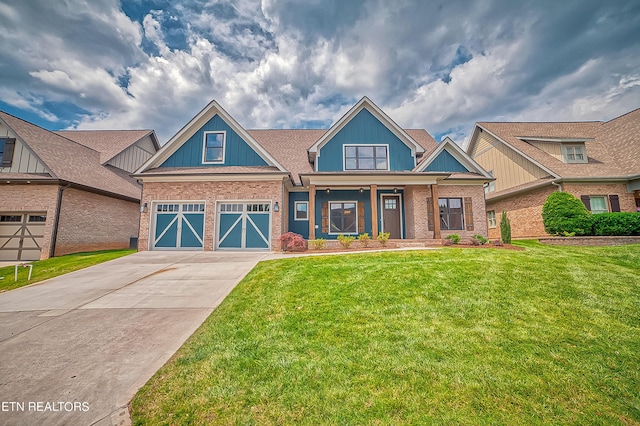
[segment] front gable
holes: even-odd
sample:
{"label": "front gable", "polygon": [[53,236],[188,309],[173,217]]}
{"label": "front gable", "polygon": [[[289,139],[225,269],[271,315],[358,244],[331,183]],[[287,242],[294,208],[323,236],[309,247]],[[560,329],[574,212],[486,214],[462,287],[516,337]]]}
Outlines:
{"label": "front gable", "polygon": [[461,164],[449,151],[445,149],[423,170],[426,172],[469,172],[468,168]]}
{"label": "front gable", "polygon": [[453,141],[448,137],[438,144],[440,145],[416,167],[414,171],[423,172],[443,172],[454,173],[458,172],[463,173],[476,173],[488,178],[492,176],[477,163]]}
{"label": "front gable", "polygon": [[317,157],[317,171],[345,171],[345,146],[352,146],[373,145],[387,148],[388,158],[388,170],[395,171],[411,170],[415,166],[415,162],[411,148],[404,143],[386,126],[367,109],[362,109],[319,149]]}
{"label": "front gable", "polygon": [[[267,162],[227,123],[217,113],[193,134],[190,138],[163,162],[159,167],[201,167],[205,166],[209,167],[222,166],[268,166]],[[210,132],[223,134],[224,144],[222,151],[223,157],[222,162],[207,162],[204,153],[204,148],[205,134]]]}

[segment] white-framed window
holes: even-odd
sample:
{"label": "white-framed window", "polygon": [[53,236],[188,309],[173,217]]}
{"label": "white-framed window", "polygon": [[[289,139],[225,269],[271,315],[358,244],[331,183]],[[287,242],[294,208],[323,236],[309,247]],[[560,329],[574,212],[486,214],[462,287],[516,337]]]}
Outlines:
{"label": "white-framed window", "polygon": [[204,132],[203,151],[203,164],[220,164],[224,163],[225,153],[226,132]]}
{"label": "white-framed window", "polygon": [[[492,181],[487,184],[488,185],[484,187],[485,193],[490,193],[495,192],[495,181]],[[493,170],[489,170],[488,173],[491,177],[494,177]]]}
{"label": "white-framed window", "polygon": [[353,201],[342,201],[338,202],[329,202],[329,234],[357,234],[358,225],[357,208],[357,202]]}
{"label": "white-framed window", "polygon": [[295,201],[294,204],[294,220],[299,221],[305,221],[309,220],[308,203],[309,205],[308,201]]}
{"label": "white-framed window", "polygon": [[585,148],[584,144],[564,144],[563,147],[563,151],[564,159],[566,163],[587,163],[587,157],[585,152]]}
{"label": "white-framed window", "polygon": [[489,228],[495,228],[497,227],[496,216],[495,211],[491,210],[493,211],[487,211],[487,216],[488,224]]}
{"label": "white-framed window", "polygon": [[389,170],[389,153],[388,145],[344,145],[344,170]]}
{"label": "white-framed window", "polygon": [[609,212],[607,200],[606,196],[590,196],[590,208],[592,213],[595,214],[605,213]]}

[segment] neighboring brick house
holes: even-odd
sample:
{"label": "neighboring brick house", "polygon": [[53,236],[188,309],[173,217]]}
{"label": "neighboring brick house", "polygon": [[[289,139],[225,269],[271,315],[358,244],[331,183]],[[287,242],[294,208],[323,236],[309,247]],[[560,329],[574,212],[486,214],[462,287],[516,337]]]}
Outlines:
{"label": "neighboring brick house", "polygon": [[139,250],[280,250],[280,235],[290,230],[308,239],[336,239],[339,234],[357,235],[366,232],[374,239],[380,231],[390,232],[392,239],[437,240],[455,232],[468,239],[474,234],[487,235],[483,185],[494,180],[449,138],[439,144],[424,130],[403,130],[365,96],[329,129],[246,130],[213,100],[133,175],[143,182],[142,211],[139,241]]}
{"label": "neighboring brick house", "polygon": [[523,123],[519,122],[507,123],[485,122],[476,123],[467,151],[471,157],[496,178],[495,182],[488,184],[486,197],[489,229],[489,237],[499,237],[499,219],[502,211],[506,211],[511,222],[513,238],[546,236],[541,215],[542,207],[549,194],[559,190],[571,193],[583,201],[586,207],[594,213],[624,211],[631,212],[640,211],[640,108],[607,122]]}
{"label": "neighboring brick house", "polygon": [[159,146],[155,133],[151,130],[113,131],[69,131],[51,132],[0,110],[0,249],[0,261],[13,260],[36,260],[74,252],[129,247],[130,238],[138,235],[141,185],[129,175],[158,150]]}

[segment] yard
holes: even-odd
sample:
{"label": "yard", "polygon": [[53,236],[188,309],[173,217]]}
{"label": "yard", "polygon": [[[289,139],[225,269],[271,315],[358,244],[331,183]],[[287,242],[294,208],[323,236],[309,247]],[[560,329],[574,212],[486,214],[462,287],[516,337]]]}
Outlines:
{"label": "yard", "polygon": [[543,246],[533,242],[518,242],[526,251],[449,248],[431,251],[414,251],[294,258],[260,263],[174,356],[138,393],[132,403],[133,424],[393,424],[579,424],[640,425],[640,245],[596,248]]}
{"label": "yard", "polygon": [[125,250],[110,250],[80,253],[73,254],[51,258],[45,260],[29,262],[33,264],[33,268],[31,280],[28,280],[28,276],[29,268],[19,266],[18,271],[18,280],[15,282],[15,266],[0,267],[0,286],[0,293],[68,273],[127,255],[136,251],[127,249]]}

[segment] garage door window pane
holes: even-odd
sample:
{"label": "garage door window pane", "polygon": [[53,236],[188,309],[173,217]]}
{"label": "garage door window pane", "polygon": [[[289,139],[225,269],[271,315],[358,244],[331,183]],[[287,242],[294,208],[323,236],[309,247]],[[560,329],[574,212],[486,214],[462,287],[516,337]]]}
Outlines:
{"label": "garage door window pane", "polygon": [[22,220],[22,216],[20,215],[3,215],[1,216],[0,217],[0,222],[21,222]]}
{"label": "garage door window pane", "polygon": [[30,215],[28,219],[28,221],[32,223],[37,222],[46,222],[46,215]]}

